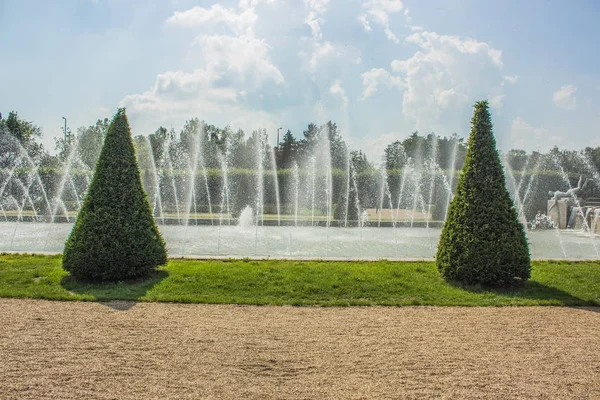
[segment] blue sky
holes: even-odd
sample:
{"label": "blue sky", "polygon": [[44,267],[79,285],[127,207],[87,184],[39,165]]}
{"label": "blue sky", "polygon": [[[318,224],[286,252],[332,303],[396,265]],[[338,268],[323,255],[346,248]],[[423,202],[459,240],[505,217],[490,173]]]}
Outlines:
{"label": "blue sky", "polygon": [[112,115],[119,106],[126,106],[134,134],[150,134],[160,125],[180,129],[186,119],[197,117],[210,123],[240,127],[248,132],[263,126],[274,136],[278,126],[291,130],[298,138],[308,122],[336,121],[352,147],[364,149],[375,160],[390,141],[401,140],[416,129],[424,133],[468,135],[473,102],[489,98],[499,148],[547,149],[555,145],[576,150],[589,145],[600,146],[600,54],[598,50],[600,3],[592,0],[568,2],[549,1],[395,0],[238,0],[231,1],[67,0],[53,2],[25,0],[0,0],[1,87],[0,110],[5,116],[12,109],[43,127],[45,147],[51,148],[66,116],[72,129]]}

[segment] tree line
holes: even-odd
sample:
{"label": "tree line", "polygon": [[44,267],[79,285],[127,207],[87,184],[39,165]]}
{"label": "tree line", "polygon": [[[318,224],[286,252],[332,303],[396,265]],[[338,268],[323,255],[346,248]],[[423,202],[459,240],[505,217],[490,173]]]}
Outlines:
{"label": "tree line", "polygon": [[[155,165],[159,168],[168,156],[173,168],[187,168],[193,152],[200,150],[206,168],[219,169],[226,160],[230,168],[253,169],[257,167],[256,160],[257,154],[262,154],[267,159],[273,151],[277,169],[291,169],[295,163],[302,168],[316,152],[316,148],[323,139],[328,139],[332,169],[346,170],[349,159],[357,172],[372,170],[381,164],[387,171],[402,170],[410,161],[420,163],[432,160],[443,170],[455,169],[461,170],[469,143],[455,133],[449,136],[440,136],[433,133],[422,135],[417,131],[411,133],[406,139],[392,142],[385,149],[381,159],[369,160],[361,149],[350,150],[335,122],[330,121],[320,126],[310,122],[300,135],[295,135],[288,129],[274,148],[269,145],[267,132],[263,129],[253,131],[248,135],[241,129],[234,131],[230,126],[220,127],[193,118],[187,121],[179,133],[161,126],[147,136],[138,135],[133,138],[139,153],[145,142],[149,143]],[[76,145],[78,158],[84,166],[92,170],[95,165],[110,122],[107,118],[98,120],[94,125],[78,127],[74,134],[68,127],[63,137],[55,139],[55,155],[50,154],[40,142],[42,130],[32,122],[20,118],[17,112],[11,111],[7,118],[0,120],[0,134],[14,137],[31,158],[41,166],[60,168]],[[566,171],[575,173],[582,170],[582,158],[587,158],[596,169],[600,171],[600,147],[587,147],[581,151],[560,149],[556,146],[546,153],[534,152],[529,153],[521,149],[513,149],[502,155],[505,162],[512,171],[520,171],[551,168],[550,163],[558,164]]]}

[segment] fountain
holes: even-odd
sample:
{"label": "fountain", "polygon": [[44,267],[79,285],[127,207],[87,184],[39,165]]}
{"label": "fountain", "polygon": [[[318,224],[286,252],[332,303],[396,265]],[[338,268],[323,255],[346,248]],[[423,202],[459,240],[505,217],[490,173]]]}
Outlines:
{"label": "fountain", "polygon": [[[277,153],[266,144],[270,142],[265,131],[256,131],[249,140],[251,152],[243,153],[231,134],[222,136],[218,145],[209,141],[205,124],[186,124],[186,149],[168,133],[159,144],[153,144],[146,137],[135,141],[143,180],[153,212],[172,254],[184,256],[279,257],[308,258],[339,257],[372,259],[387,258],[430,258],[434,256],[440,232],[456,187],[458,172],[453,168],[441,167],[438,160],[441,151],[435,142],[426,148],[419,145],[409,158],[401,148],[404,164],[399,170],[388,170],[382,165],[374,170],[366,169],[353,160],[348,149],[344,148],[344,156],[336,161],[331,157],[333,145],[327,134],[316,135],[309,152],[300,154],[286,169],[277,164]],[[61,166],[48,168],[31,158],[19,144],[3,135],[0,144],[5,150],[0,157],[0,251],[61,252],[92,177],[92,171],[81,162],[78,142],[74,142]],[[533,258],[598,258],[600,245],[600,205],[580,196],[586,189],[583,182],[575,186],[573,172],[566,171],[557,159],[531,157],[523,170],[513,170],[504,158],[506,183],[518,213],[526,227]],[[584,155],[579,155],[584,174],[590,182],[600,182],[599,173]],[[449,166],[459,165],[458,141],[450,147]],[[548,200],[550,189],[553,199]]]}

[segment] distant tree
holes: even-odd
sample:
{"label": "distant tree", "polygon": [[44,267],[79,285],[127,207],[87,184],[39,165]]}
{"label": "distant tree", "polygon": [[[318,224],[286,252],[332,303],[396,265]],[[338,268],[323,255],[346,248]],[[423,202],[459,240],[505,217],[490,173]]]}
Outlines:
{"label": "distant tree", "polygon": [[75,137],[70,128],[66,128],[60,127],[63,132],[61,136],[54,138],[55,148],[57,152],[58,158],[61,162],[65,162],[69,157],[74,146],[76,142]]}
{"label": "distant tree", "polygon": [[227,160],[229,167],[238,168],[242,168],[242,164],[243,158],[247,152],[246,151],[245,139],[245,135],[243,130],[240,129],[236,132],[232,132],[228,145],[229,152],[228,153],[228,160]]}
{"label": "distant tree", "polygon": [[590,147],[586,147],[584,151],[584,154],[590,161],[595,167],[597,171],[600,171],[600,146],[595,148]]}
{"label": "distant tree", "polygon": [[124,107],[115,114],[109,127],[94,175],[72,231],[66,243],[63,258],[63,268],[68,271],[77,279],[88,281],[120,281],[144,276],[167,261],[166,247],[153,218],[148,200],[143,188],[137,163],[129,125]]}
{"label": "distant tree", "polygon": [[416,159],[422,156],[422,148],[426,138],[420,137],[418,131],[415,131],[406,139],[402,143],[407,159],[408,158]]}
{"label": "distant tree", "polygon": [[329,121],[320,128],[320,138],[328,137],[330,149],[332,168],[344,169],[346,164],[347,150],[347,146],[340,133],[336,124],[331,121]]}
{"label": "distant tree", "polygon": [[166,151],[169,151],[166,148],[166,143],[169,141],[174,139],[174,132],[170,132],[164,127],[160,126],[156,131],[148,136],[149,141],[151,146],[154,160],[157,168],[161,166],[161,161],[162,161]]}
{"label": "distant tree", "polygon": [[44,151],[42,145],[36,142],[42,135],[41,129],[32,123],[21,119],[16,111],[11,111],[6,119],[0,119],[0,134],[8,134],[14,137],[33,159],[41,157]]}
{"label": "distant tree", "polygon": [[515,171],[523,171],[527,164],[528,160],[528,156],[526,150],[516,149],[512,149],[507,154],[507,160],[511,169]]}
{"label": "distant tree", "polygon": [[304,138],[299,142],[298,149],[299,154],[302,159],[306,160],[313,155],[315,147],[318,141],[319,137],[319,129],[316,124],[310,123],[307,128],[303,133]]}
{"label": "distant tree", "polygon": [[294,137],[289,129],[288,129],[278,146],[277,151],[277,164],[279,168],[291,168],[295,160],[296,162],[298,147],[298,143]]}
{"label": "distant tree", "polygon": [[437,161],[439,166],[443,169],[448,170],[452,168],[457,169],[462,169],[467,149],[464,139],[460,137],[454,132],[450,137],[438,137],[438,144]]}
{"label": "distant tree", "polygon": [[350,154],[350,162],[352,163],[357,174],[364,173],[374,168],[367,159],[366,155],[360,150],[357,151],[352,151]]}
{"label": "distant tree", "polygon": [[95,125],[92,125],[86,128],[82,127],[78,128],[77,133],[77,145],[78,151],[81,161],[91,169],[94,169],[101,150],[103,141],[111,121],[107,118],[97,121]]}
{"label": "distant tree", "polygon": [[519,221],[513,203],[505,186],[505,178],[492,131],[492,125],[487,100],[475,103],[474,115],[471,121],[471,131],[465,165],[459,181],[456,194],[450,205],[447,219],[444,225],[438,246],[436,261],[439,270],[446,279],[459,281],[466,284],[479,284],[487,286],[499,286],[510,285],[515,278],[528,279],[530,275],[530,259],[528,245],[523,226]]}
{"label": "distant tree", "polygon": [[384,151],[384,157],[385,165],[387,170],[394,170],[403,168],[406,162],[406,155],[403,147],[401,142],[398,140],[388,145]]}

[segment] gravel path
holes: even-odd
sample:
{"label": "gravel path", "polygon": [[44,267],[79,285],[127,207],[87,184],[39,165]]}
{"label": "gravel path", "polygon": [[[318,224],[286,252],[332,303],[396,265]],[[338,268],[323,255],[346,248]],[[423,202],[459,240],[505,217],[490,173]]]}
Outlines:
{"label": "gravel path", "polygon": [[106,304],[94,303],[0,299],[0,399],[270,399],[466,398],[515,398],[600,399],[600,308],[581,309],[544,307],[516,308],[440,308],[436,307],[372,308],[260,307],[225,305],[194,305],[114,302]]}

